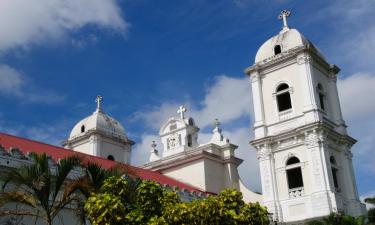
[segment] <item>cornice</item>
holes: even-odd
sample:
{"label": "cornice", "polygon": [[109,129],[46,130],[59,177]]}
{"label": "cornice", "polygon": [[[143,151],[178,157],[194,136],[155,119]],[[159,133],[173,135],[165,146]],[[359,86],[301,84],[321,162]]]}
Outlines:
{"label": "cornice", "polygon": [[136,143],[126,137],[125,138],[123,137],[111,135],[106,132],[98,130],[88,130],[86,133],[80,136],[76,137],[74,137],[71,139],[66,140],[62,142],[62,145],[65,146],[70,145],[77,142],[87,139],[89,139],[91,135],[99,135],[103,137],[110,138],[108,139],[114,140],[121,143],[126,144],[134,145]]}
{"label": "cornice", "polygon": [[[302,53],[306,53],[311,57],[306,58],[309,62],[313,62],[317,64],[332,74],[336,74],[341,70],[336,65],[330,64],[325,59],[312,44],[307,44],[309,45],[298,46],[294,48],[268,58],[254,64],[254,65],[247,68],[243,71],[250,77],[252,73],[257,72],[261,74],[265,73],[265,71],[269,70],[271,71],[277,69],[278,67],[282,67],[295,62],[302,60],[296,57]],[[288,62],[291,58],[295,58],[295,60]]]}
{"label": "cornice", "polygon": [[[224,157],[217,154],[208,152],[203,148],[196,148],[198,149],[183,152],[163,158],[159,160],[151,162],[145,164],[142,168],[146,169],[150,169],[156,171],[160,171],[176,167],[195,161],[202,159],[208,159],[216,161],[222,163],[233,163],[237,165],[237,166],[241,164],[243,160],[234,156]],[[227,147],[238,147],[233,145]],[[219,148],[220,146],[215,145]],[[211,144],[214,145],[216,144]],[[215,146],[210,146],[213,147]]]}
{"label": "cornice", "polygon": [[250,144],[255,147],[257,146],[266,144],[282,142],[284,140],[292,138],[296,136],[303,135],[307,134],[306,133],[315,131],[319,130],[324,132],[331,137],[342,142],[344,142],[348,144],[348,145],[352,145],[356,143],[358,141],[353,138],[347,135],[344,135],[339,133],[332,128],[334,128],[333,126],[323,122],[314,122],[316,123],[312,123],[296,128],[282,133],[261,138],[250,141]]}

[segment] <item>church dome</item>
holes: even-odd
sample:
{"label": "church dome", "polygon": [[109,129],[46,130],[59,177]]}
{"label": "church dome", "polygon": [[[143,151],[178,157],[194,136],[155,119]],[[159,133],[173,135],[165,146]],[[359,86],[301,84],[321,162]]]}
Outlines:
{"label": "church dome", "polygon": [[289,29],[284,29],[277,35],[273,37],[268,40],[261,46],[257,52],[255,59],[255,63],[256,63],[271,57],[278,53],[275,52],[277,51],[281,51],[279,53],[287,51],[300,46],[305,46],[311,44],[310,41],[305,38],[298,30],[294,29],[291,29],[287,28]]}
{"label": "church dome", "polygon": [[97,110],[91,115],[83,119],[76,124],[72,130],[68,139],[72,139],[77,137],[82,136],[91,131],[98,131],[104,134],[122,139],[126,139],[126,135],[124,127],[119,122],[102,111],[100,107],[100,101],[99,101]]}

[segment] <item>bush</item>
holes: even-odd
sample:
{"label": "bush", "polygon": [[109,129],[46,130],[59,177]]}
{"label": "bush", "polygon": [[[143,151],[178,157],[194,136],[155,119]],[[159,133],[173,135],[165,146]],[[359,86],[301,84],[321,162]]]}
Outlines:
{"label": "bush", "polygon": [[103,184],[98,193],[93,193],[90,198],[86,201],[85,207],[88,218],[93,225],[120,225],[124,224],[137,225],[170,225],[193,224],[228,225],[269,225],[268,213],[266,209],[257,203],[252,203],[246,204],[242,199],[242,193],[230,189],[222,191],[218,196],[210,196],[205,199],[198,199],[191,202],[181,202],[178,196],[175,192],[165,189],[160,185],[154,182],[145,180],[136,182],[118,177],[110,177]]}
{"label": "bush", "polygon": [[375,223],[375,208],[372,208],[368,210],[368,219],[370,223]]}

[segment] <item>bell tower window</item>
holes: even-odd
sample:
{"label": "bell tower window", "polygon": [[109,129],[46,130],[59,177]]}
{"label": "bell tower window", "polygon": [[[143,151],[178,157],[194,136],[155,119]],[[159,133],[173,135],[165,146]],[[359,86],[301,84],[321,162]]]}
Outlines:
{"label": "bell tower window", "polygon": [[338,176],[338,169],[336,161],[334,157],[332,156],[331,155],[330,159],[332,174],[333,181],[336,192],[337,191],[341,190],[339,189]]}
{"label": "bell tower window", "polygon": [[85,131],[85,125],[82,125],[81,128],[81,133],[84,133]]}
{"label": "bell tower window", "polygon": [[192,137],[191,133],[190,135],[189,133],[187,136],[187,143],[188,147],[192,147],[192,141],[193,143]]}
{"label": "bell tower window", "polygon": [[279,85],[276,90],[276,94],[278,109],[279,112],[285,111],[292,108],[290,93],[290,88],[287,84],[283,83]]}
{"label": "bell tower window", "polygon": [[317,90],[319,98],[320,108],[323,110],[325,110],[325,95],[322,85],[319,83],[317,86]]}
{"label": "bell tower window", "polygon": [[286,167],[287,183],[288,181],[289,195],[291,197],[297,197],[303,195],[304,192],[303,181],[301,166],[300,161],[297,157],[293,156],[287,160]]}
{"label": "bell tower window", "polygon": [[113,161],[114,161],[114,156],[112,155],[108,155],[107,159]]}
{"label": "bell tower window", "polygon": [[276,45],[274,48],[274,54],[277,55],[281,53],[281,46],[280,45]]}

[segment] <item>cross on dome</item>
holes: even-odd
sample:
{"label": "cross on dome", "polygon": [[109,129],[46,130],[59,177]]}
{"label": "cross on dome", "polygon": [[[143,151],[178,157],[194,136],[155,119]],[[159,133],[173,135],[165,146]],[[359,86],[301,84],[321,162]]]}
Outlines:
{"label": "cross on dome", "polygon": [[283,10],[278,17],[279,20],[283,20],[283,29],[286,28],[288,28],[287,19],[287,17],[289,17],[291,13],[291,12],[287,10]]}
{"label": "cross on dome", "polygon": [[220,119],[215,118],[214,123],[214,125],[217,129],[221,124],[219,120]]}
{"label": "cross on dome", "polygon": [[96,104],[97,102],[97,107],[96,111],[100,112],[101,110],[101,106],[103,99],[104,98],[100,95],[98,95],[95,100]]}
{"label": "cross on dome", "polygon": [[179,107],[179,108],[177,112],[179,115],[180,113],[180,118],[182,119],[186,118],[184,117],[184,113],[188,110],[182,105],[180,106]]}

